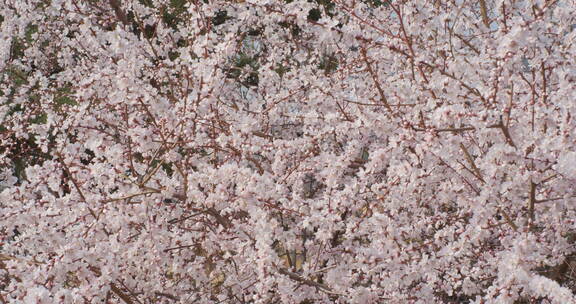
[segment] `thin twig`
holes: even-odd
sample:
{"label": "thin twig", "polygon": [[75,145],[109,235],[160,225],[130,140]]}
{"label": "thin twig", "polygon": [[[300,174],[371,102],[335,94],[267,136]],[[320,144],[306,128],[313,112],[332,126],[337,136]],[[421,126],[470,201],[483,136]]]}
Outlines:
{"label": "thin twig", "polygon": [[57,154],[58,159],[62,166],[65,172],[68,176],[72,182],[76,190],[80,196],[82,200],[87,206],[87,208],[92,216],[97,220],[98,220],[98,216],[96,214],[89,205],[87,200],[76,179],[72,174],[68,166],[65,162],[63,157],[62,156],[58,151]]}
{"label": "thin twig", "polygon": [[517,231],[518,229],[517,225],[512,221],[510,217],[506,211],[500,208],[499,207],[499,212],[502,214],[505,219],[505,220],[514,231]]}
{"label": "thin twig", "polygon": [[557,197],[546,199],[539,200],[535,200],[535,204],[545,203],[548,202],[560,200],[568,198],[572,198],[576,197],[576,195],[572,195],[574,196],[562,197]]}
{"label": "thin twig", "polygon": [[378,92],[380,96],[380,100],[390,113],[393,114],[392,109],[386,97],[383,89],[381,86],[378,78],[377,75],[373,69],[371,64],[367,56],[367,53],[365,48],[361,48],[361,53],[365,62],[367,66],[368,71],[372,78]]}
{"label": "thin twig", "polygon": [[[470,131],[475,130],[475,127],[462,127],[458,128],[449,128],[431,129],[431,130],[438,133],[445,132],[453,132],[457,133],[459,132]],[[425,131],[429,131],[426,129],[418,128],[414,128],[414,131],[421,131],[419,132]]]}
{"label": "thin twig", "polygon": [[512,147],[517,148],[509,132],[509,129],[503,122],[502,116],[500,116],[500,121],[496,124],[488,126],[488,128],[497,128],[501,129],[502,132],[506,139],[507,143],[511,145]]}
{"label": "thin twig", "polygon": [[529,220],[528,224],[529,228],[531,228],[535,219],[534,208],[534,206],[536,202],[536,185],[531,179],[530,184],[529,197],[528,210]]}
{"label": "thin twig", "polygon": [[283,268],[279,268],[278,271],[279,273],[287,276],[291,279],[295,281],[309,286],[318,288],[325,292],[329,294],[338,295],[342,295],[342,294],[335,292],[329,287],[325,285],[309,279],[307,279],[295,273],[289,271]]}
{"label": "thin twig", "polygon": [[479,0],[480,8],[483,24],[487,27],[489,27],[489,21],[488,17],[487,8],[485,0]]}
{"label": "thin twig", "polygon": [[547,86],[546,69],[544,61],[541,63],[541,67],[542,85],[542,100],[543,104],[546,104],[547,102]]}
{"label": "thin twig", "polygon": [[471,49],[478,55],[480,55],[480,51],[475,47],[467,40],[465,39],[460,35],[456,33],[453,34],[458,38],[467,46]]}
{"label": "thin twig", "polygon": [[510,91],[510,95],[508,107],[506,110],[506,116],[507,114],[506,121],[506,128],[508,128],[510,124],[511,114],[513,105],[514,89],[514,84],[512,81]]}
{"label": "thin twig", "polygon": [[479,169],[475,164],[473,159],[466,148],[462,143],[460,143],[460,147],[461,149],[464,153],[467,160],[475,174],[474,174],[478,179],[484,183],[485,183],[481,175],[481,173]]}
{"label": "thin twig", "polygon": [[131,298],[127,295],[121,290],[113,283],[111,283],[110,286],[113,293],[115,294],[122,300],[127,304],[131,304],[135,303],[130,299]]}
{"label": "thin twig", "polygon": [[160,297],[163,297],[168,298],[174,301],[179,301],[179,297],[166,293],[160,292],[155,292],[156,295]]}
{"label": "thin twig", "polygon": [[111,202],[124,200],[132,198],[139,196],[156,193],[160,193],[159,192],[158,190],[151,190],[143,192],[129,195],[127,195],[122,197],[114,198],[106,200],[103,200],[102,203],[107,203]]}

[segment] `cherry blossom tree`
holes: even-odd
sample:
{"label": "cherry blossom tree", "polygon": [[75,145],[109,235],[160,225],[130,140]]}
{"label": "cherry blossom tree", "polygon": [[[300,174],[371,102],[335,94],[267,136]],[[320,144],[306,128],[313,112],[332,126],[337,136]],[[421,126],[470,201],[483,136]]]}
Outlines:
{"label": "cherry blossom tree", "polygon": [[426,1],[356,0],[0,0],[0,154],[0,303],[576,303],[576,119],[576,2],[533,0]]}

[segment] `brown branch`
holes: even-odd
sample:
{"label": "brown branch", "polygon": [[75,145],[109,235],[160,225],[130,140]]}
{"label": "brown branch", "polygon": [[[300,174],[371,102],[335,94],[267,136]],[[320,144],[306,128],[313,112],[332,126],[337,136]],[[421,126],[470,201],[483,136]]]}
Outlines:
{"label": "brown branch", "polygon": [[68,177],[72,182],[76,190],[80,196],[82,200],[87,206],[87,208],[92,216],[97,220],[98,220],[98,216],[96,214],[90,207],[87,200],[80,187],[79,184],[76,179],[72,174],[68,166],[64,161],[63,157],[62,156],[58,151],[57,153],[58,159]]}
{"label": "brown branch", "polygon": [[462,166],[465,170],[471,174],[476,177],[476,173],[465,165],[464,163],[457,159],[456,162]]}
{"label": "brown branch", "polygon": [[442,75],[450,78],[460,83],[460,85],[464,87],[468,92],[480,98],[483,103],[488,106],[489,106],[487,102],[485,97],[480,93],[478,89],[474,88],[467,84],[462,80],[457,78],[454,74],[448,72],[438,67],[425,62],[421,62],[419,63],[423,65],[430,69],[436,70],[437,71]]}
{"label": "brown branch", "polygon": [[545,105],[547,101],[547,85],[546,70],[545,63],[543,62],[541,63],[542,89],[542,101]]}
{"label": "brown branch", "polygon": [[[374,103],[364,103],[345,99],[346,102],[359,105],[366,106],[385,107],[386,105]],[[413,107],[417,105],[418,104],[391,104],[390,107]]]}
{"label": "brown branch", "polygon": [[160,297],[163,297],[168,298],[174,301],[179,301],[179,297],[166,293],[160,292],[155,292],[156,295]]}
{"label": "brown branch", "polygon": [[184,245],[180,246],[164,249],[163,252],[168,252],[176,250],[185,249],[190,248],[195,246],[197,245]]}
{"label": "brown branch", "polygon": [[335,292],[329,287],[325,285],[309,279],[307,279],[295,273],[289,271],[283,268],[279,268],[278,271],[279,273],[287,276],[291,279],[295,281],[309,286],[318,288],[325,292],[329,294],[338,295],[342,295],[340,294]]}
{"label": "brown branch", "polygon": [[368,71],[372,78],[375,85],[380,96],[380,100],[390,113],[393,114],[392,109],[385,95],[384,91],[379,82],[377,75],[373,69],[372,66],[367,57],[367,53],[365,48],[361,48],[361,53],[365,62],[367,66]]}
{"label": "brown branch", "polygon": [[127,304],[134,304],[134,302],[130,299],[131,298],[127,295],[121,290],[113,283],[111,283],[110,286],[113,293],[115,294],[122,300]]}
{"label": "brown branch", "polygon": [[192,214],[193,215],[186,216],[179,218],[172,219],[167,222],[170,224],[174,224],[185,221],[189,219],[197,216],[203,214],[203,212],[199,212]]}
{"label": "brown branch", "polygon": [[439,156],[432,152],[429,152],[433,155],[445,166],[451,170],[462,179],[462,181],[468,185],[472,191],[473,191],[478,195],[480,195],[480,191],[474,187],[474,185],[470,182],[455,169],[451,166]]}
{"label": "brown branch", "polygon": [[230,221],[221,215],[216,209],[212,208],[208,208],[205,212],[210,215],[214,217],[218,223],[227,229],[227,228],[231,227],[231,225]]}
{"label": "brown branch", "polygon": [[478,55],[480,55],[480,51],[475,47],[468,41],[461,36],[461,35],[454,33],[454,35],[458,38],[467,46],[471,49]]}
{"label": "brown branch", "polygon": [[528,224],[531,229],[531,227],[535,219],[534,206],[536,202],[536,185],[531,179],[530,184],[529,196],[528,209],[529,220]]}
{"label": "brown branch", "polygon": [[510,124],[511,114],[513,105],[514,89],[514,84],[512,81],[510,91],[510,95],[508,107],[506,110],[506,116],[507,114],[506,121],[506,127],[508,128]]}
{"label": "brown branch", "polygon": [[423,112],[420,109],[419,114],[419,118],[420,120],[419,125],[421,128],[426,129],[426,125]]}
{"label": "brown branch", "polygon": [[572,198],[576,197],[576,195],[572,195],[574,196],[562,197],[557,197],[546,199],[539,200],[535,200],[535,204],[545,203],[548,202],[560,200],[568,198]]}
{"label": "brown branch", "polygon": [[481,173],[477,166],[475,164],[473,159],[466,148],[462,143],[460,143],[460,147],[463,152],[464,152],[466,159],[472,168],[475,174],[474,174],[478,179],[484,183],[485,183],[481,175]]}
{"label": "brown branch", "polygon": [[507,224],[515,231],[519,230],[518,229],[517,225],[512,221],[510,217],[506,211],[500,208],[498,208],[499,211],[503,216]]}
{"label": "brown branch", "polygon": [[[134,304],[134,303],[130,297],[126,294],[119,288],[117,287],[115,283],[110,283],[110,287],[112,292],[120,298],[124,303],[129,304]],[[89,265],[88,268],[91,271],[98,277],[102,276],[101,270],[97,267]]]}
{"label": "brown branch", "polygon": [[269,139],[273,139],[273,137],[263,132],[259,131],[253,131],[252,134],[258,137]]}
{"label": "brown branch", "polygon": [[127,25],[128,27],[129,23],[128,19],[124,11],[122,10],[121,5],[121,0],[109,0],[108,2],[114,11],[118,20],[122,22],[126,27]]}
{"label": "brown branch", "polygon": [[149,194],[158,193],[161,191],[155,189],[153,190],[151,190],[139,193],[128,195],[116,198],[113,198],[101,201],[103,203],[107,203],[117,201],[119,201],[136,197]]}
{"label": "brown branch", "polygon": [[486,4],[485,0],[479,0],[480,8],[483,24],[487,27],[489,27],[489,22],[487,10]]}
{"label": "brown branch", "polygon": [[260,163],[259,161],[254,158],[250,156],[246,156],[246,159],[251,162],[255,164],[257,168],[258,173],[261,175],[264,173],[264,169]]}
{"label": "brown branch", "polygon": [[542,184],[547,182],[557,177],[558,175],[556,174],[554,174],[546,178],[539,182],[541,183],[538,184]]}
{"label": "brown branch", "polygon": [[[392,9],[397,15],[399,21],[399,25],[402,33],[404,37],[404,41],[410,53],[409,59],[412,66],[412,70],[414,69],[415,61],[417,57],[414,50],[412,38],[411,37],[406,30],[404,22],[404,18],[401,9],[398,7],[394,6],[390,0],[387,0],[387,2]],[[421,76],[426,84],[430,83],[421,66],[419,64],[416,66]],[[435,94],[433,90],[430,91],[434,98],[436,98]]]}
{"label": "brown branch", "polygon": [[511,145],[512,147],[517,148],[509,132],[509,130],[507,126],[503,123],[502,116],[500,116],[500,121],[496,124],[488,126],[488,128],[497,128],[501,129],[502,132],[506,139],[507,143]]}
{"label": "brown branch", "polygon": [[[438,133],[445,132],[458,132],[471,131],[477,129],[474,127],[463,127],[459,128],[449,128],[431,129],[431,130]],[[421,131],[419,132],[426,131],[428,130],[426,129],[418,128],[414,128],[415,131]]]}

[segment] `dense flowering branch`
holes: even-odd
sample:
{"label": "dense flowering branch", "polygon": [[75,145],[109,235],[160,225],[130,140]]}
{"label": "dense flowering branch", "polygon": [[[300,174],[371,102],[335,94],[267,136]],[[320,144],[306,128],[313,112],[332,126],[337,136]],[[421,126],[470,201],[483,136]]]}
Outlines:
{"label": "dense flowering branch", "polygon": [[317,1],[59,0],[3,0],[0,4],[0,215],[0,301],[11,303],[380,303],[573,303],[576,284],[573,273],[575,257],[576,120],[575,16],[573,3],[556,1],[400,1],[346,0]]}

